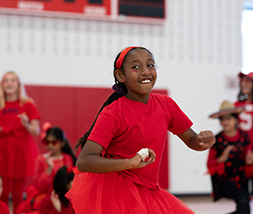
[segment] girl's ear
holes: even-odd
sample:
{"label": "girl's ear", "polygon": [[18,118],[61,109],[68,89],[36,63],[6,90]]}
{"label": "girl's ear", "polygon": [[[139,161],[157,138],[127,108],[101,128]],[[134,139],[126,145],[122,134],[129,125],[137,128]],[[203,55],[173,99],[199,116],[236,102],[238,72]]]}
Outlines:
{"label": "girl's ear", "polygon": [[123,74],[121,70],[118,69],[114,71],[114,74],[116,78],[120,83],[124,83],[125,81],[124,75]]}

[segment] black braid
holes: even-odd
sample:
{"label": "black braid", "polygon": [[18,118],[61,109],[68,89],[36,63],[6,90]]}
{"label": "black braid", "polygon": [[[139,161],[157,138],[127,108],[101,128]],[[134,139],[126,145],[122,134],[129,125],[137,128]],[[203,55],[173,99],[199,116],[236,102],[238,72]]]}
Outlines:
{"label": "black braid", "polygon": [[82,149],[87,140],[95,124],[98,117],[98,116],[105,106],[109,105],[110,104],[121,97],[123,96],[118,94],[119,93],[114,92],[106,101],[101,108],[98,113],[94,121],[88,131],[80,138],[79,139],[77,142],[76,147],[78,148],[80,145]]}

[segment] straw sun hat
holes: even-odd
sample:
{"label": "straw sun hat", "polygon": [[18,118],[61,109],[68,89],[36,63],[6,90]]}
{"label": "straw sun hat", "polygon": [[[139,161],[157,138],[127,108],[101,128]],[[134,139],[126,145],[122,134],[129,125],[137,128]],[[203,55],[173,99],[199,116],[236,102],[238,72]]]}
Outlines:
{"label": "straw sun hat", "polygon": [[209,118],[218,118],[225,115],[230,114],[239,114],[245,109],[242,107],[236,107],[235,105],[228,101],[224,101],[221,105],[219,111],[210,115]]}

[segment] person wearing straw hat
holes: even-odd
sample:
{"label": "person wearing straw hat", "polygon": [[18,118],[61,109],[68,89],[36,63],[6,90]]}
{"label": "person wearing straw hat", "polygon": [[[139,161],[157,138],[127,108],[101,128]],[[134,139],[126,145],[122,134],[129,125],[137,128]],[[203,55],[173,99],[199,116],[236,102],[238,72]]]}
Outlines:
{"label": "person wearing straw hat", "polygon": [[209,118],[218,118],[222,127],[222,131],[215,136],[216,142],[210,149],[207,163],[208,171],[211,176],[214,201],[218,200],[222,197],[233,199],[235,201],[237,210],[232,213],[245,214],[250,214],[249,200],[250,198],[248,190],[248,181],[247,176],[250,169],[247,165],[252,165],[253,161],[253,154],[251,150],[250,138],[246,132],[241,131],[238,127],[238,123],[239,121],[238,116],[245,109],[242,107],[237,107],[228,101],[224,101],[221,105],[219,111],[210,115]]}

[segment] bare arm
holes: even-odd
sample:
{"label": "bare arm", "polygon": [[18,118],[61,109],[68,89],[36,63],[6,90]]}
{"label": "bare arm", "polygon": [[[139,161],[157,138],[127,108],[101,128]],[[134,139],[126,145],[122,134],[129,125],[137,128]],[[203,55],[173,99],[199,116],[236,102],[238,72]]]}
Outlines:
{"label": "bare arm", "polygon": [[202,131],[198,134],[196,134],[190,127],[188,130],[177,136],[188,146],[188,147],[194,150],[199,151],[203,151],[211,147],[215,142],[215,138],[212,132],[210,131]]}
{"label": "bare arm", "polygon": [[149,157],[146,161],[142,161],[141,156],[137,154],[133,158],[129,159],[110,159],[102,157],[99,155],[102,153],[103,147],[100,145],[92,141],[87,141],[80,154],[77,160],[77,166],[79,171],[84,172],[101,173],[105,173],[125,170],[144,167],[145,166],[155,161],[155,156],[154,152],[150,149],[149,150]]}
{"label": "bare arm", "polygon": [[21,121],[21,123],[27,130],[32,136],[38,136],[40,132],[39,120],[36,119],[32,120],[29,122],[29,120],[28,116],[24,113],[18,115],[18,119],[19,117]]}
{"label": "bare arm", "polygon": [[36,120],[31,120],[30,122],[26,127],[26,128],[30,134],[34,136],[38,136],[40,133],[40,129],[39,122],[36,118]]}

